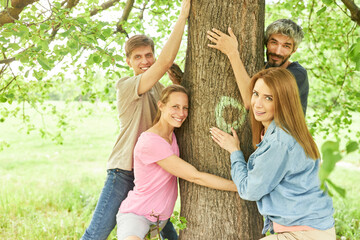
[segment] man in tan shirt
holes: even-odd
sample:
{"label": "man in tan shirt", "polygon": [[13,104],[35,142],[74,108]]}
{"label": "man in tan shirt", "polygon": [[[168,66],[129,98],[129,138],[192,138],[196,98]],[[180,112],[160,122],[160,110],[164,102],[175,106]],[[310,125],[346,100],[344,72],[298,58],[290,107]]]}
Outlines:
{"label": "man in tan shirt", "polygon": [[[134,187],[133,162],[133,149],[140,134],[151,126],[157,110],[157,102],[160,96],[163,86],[159,81],[172,65],[179,49],[190,6],[190,0],[183,0],[182,9],[180,15],[168,40],[162,50],[157,60],[155,60],[154,53],[154,43],[150,38],[144,35],[136,35],[130,38],[125,44],[126,58],[126,62],[133,70],[135,76],[122,78],[116,83],[117,95],[117,105],[121,127],[119,136],[116,142],[107,164],[107,178],[99,199],[90,224],[81,239],[106,239],[116,225],[116,215],[119,209],[121,202],[126,198],[128,193]],[[171,222],[169,220],[162,232],[162,237],[172,240],[179,238]]]}

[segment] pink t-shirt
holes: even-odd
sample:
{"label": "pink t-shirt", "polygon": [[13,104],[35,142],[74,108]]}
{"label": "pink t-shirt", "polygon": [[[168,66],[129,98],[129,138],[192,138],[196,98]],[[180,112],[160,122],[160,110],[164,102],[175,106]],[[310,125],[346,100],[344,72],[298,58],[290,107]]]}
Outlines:
{"label": "pink t-shirt", "polygon": [[179,156],[179,150],[174,132],[173,134],[171,146],[165,139],[154,133],[148,132],[143,132],[140,136],[134,148],[134,164],[135,186],[133,190],[129,192],[127,197],[122,203],[120,207],[120,212],[126,213],[130,212],[135,214],[144,216],[151,221],[156,222],[157,220],[157,216],[159,216],[159,220],[165,220],[171,217],[178,194],[177,178],[160,167],[156,162],[171,156],[175,155]]}

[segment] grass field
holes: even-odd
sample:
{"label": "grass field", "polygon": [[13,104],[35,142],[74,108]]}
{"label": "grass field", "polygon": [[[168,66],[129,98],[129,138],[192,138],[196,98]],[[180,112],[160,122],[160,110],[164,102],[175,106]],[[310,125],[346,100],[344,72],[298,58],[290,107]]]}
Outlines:
{"label": "grass field", "polygon": [[[64,139],[64,145],[58,145],[48,139],[41,138],[37,132],[32,132],[28,135],[24,132],[18,130],[22,123],[17,119],[8,119],[0,124],[0,139],[8,142],[11,146],[4,149],[0,154],[0,239],[79,239],[85,230],[89,223],[106,175],[106,162],[117,136],[116,132],[118,130],[115,112],[105,105],[92,106],[93,112],[88,118],[78,117],[70,123],[75,127],[63,133]],[[338,239],[360,239],[360,185],[360,170],[338,167],[331,175],[332,181],[347,189],[347,197],[343,199],[335,195],[334,201],[336,224]],[[47,129],[55,128],[51,118],[46,118]],[[37,122],[41,122],[39,116],[34,113],[33,117]],[[116,239],[114,231],[108,239]]]}

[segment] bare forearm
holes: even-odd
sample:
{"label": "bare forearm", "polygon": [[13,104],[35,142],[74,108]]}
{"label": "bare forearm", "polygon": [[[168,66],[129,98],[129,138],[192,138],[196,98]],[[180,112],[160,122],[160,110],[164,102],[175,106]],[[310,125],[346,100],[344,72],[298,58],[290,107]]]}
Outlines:
{"label": "bare forearm", "polygon": [[250,81],[251,80],[248,74],[240,57],[239,51],[235,51],[227,55],[229,59],[232,66],[233,70],[236,80],[236,82],[240,91],[243,102],[246,109],[249,109],[250,105],[251,96],[250,92],[251,93],[249,89]]}
{"label": "bare forearm", "polygon": [[236,186],[233,181],[211,174],[202,172],[199,172],[198,177],[194,179],[194,183],[211,188],[220,190],[229,191],[235,191],[236,193],[237,189]]}
{"label": "bare forearm", "polygon": [[173,63],[179,49],[187,18],[189,13],[190,5],[190,0],[183,0],[181,13],[178,19],[170,36],[162,50],[157,61],[142,75],[138,89],[138,93],[139,95],[144,93],[151,89],[161,78],[169,69]]}
{"label": "bare forearm", "polygon": [[231,181],[215,175],[203,172],[199,172],[194,166],[175,155],[173,155],[165,159],[158,161],[157,164],[165,170],[173,175],[188,181],[204,186],[220,190],[231,191],[237,191],[236,185]]}
{"label": "bare forearm", "polygon": [[159,62],[159,64],[167,66],[165,72],[170,68],[174,61],[179,49],[184,31],[185,26],[187,17],[185,16],[180,16],[176,23],[172,32],[168,40],[162,50],[157,61]]}

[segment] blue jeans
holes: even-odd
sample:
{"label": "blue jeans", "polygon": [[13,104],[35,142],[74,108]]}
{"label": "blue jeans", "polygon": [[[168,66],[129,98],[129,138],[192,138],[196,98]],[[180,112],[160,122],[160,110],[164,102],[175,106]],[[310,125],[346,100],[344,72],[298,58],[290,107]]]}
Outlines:
{"label": "blue jeans", "polygon": [[[116,225],[116,214],[117,214],[122,201],[126,198],[129,191],[133,189],[134,185],[134,176],[133,171],[128,171],[120,169],[108,169],[107,172],[107,178],[100,196],[91,221],[89,226],[86,230],[84,234],[81,239],[84,240],[106,240],[108,236]],[[177,234],[171,222],[169,220],[170,224],[166,225],[161,233],[163,237],[172,240],[177,240],[178,238]]]}

